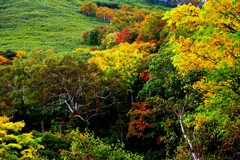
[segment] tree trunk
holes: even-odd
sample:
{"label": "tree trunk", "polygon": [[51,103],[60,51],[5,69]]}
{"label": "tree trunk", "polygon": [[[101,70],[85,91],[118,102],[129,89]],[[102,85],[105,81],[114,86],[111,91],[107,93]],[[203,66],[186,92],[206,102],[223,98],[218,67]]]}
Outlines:
{"label": "tree trunk", "polygon": [[42,134],[45,130],[44,129],[44,122],[42,118],[41,123],[41,128]]}
{"label": "tree trunk", "polygon": [[182,119],[182,115],[179,115],[179,122],[181,127],[181,131],[182,131],[184,137],[187,141],[191,150],[191,154],[193,159],[195,160],[199,160],[199,157],[198,159],[194,151],[193,146],[189,138],[188,138],[183,126]]}

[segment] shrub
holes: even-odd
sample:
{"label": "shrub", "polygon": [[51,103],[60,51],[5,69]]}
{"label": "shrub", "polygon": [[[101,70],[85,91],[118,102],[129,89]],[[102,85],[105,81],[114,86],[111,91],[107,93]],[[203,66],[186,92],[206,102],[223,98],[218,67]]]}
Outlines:
{"label": "shrub", "polygon": [[83,14],[90,16],[95,16],[96,14],[96,12],[98,8],[97,4],[92,2],[87,2],[83,4],[80,8],[80,12]]}
{"label": "shrub", "polygon": [[98,18],[110,23],[112,22],[114,15],[115,14],[113,9],[111,9],[107,7],[99,7],[96,12],[96,15]]}
{"label": "shrub", "polygon": [[0,56],[0,65],[5,64],[9,64],[11,61],[6,58],[2,56]]}
{"label": "shrub", "polygon": [[136,29],[134,29],[124,28],[121,32],[117,34],[116,39],[116,43],[120,43],[124,42],[133,43],[137,37],[138,34]]}
{"label": "shrub", "polygon": [[39,159],[39,157],[37,154],[37,150],[41,148],[43,148],[43,146],[39,145],[40,138],[35,139],[31,133],[25,133],[23,134],[19,133],[25,125],[25,123],[23,122],[10,122],[9,118],[5,116],[1,116],[0,119],[0,159],[12,159],[10,160],[19,159]]}
{"label": "shrub", "polygon": [[95,51],[99,49],[95,46],[91,48],[90,47],[90,51]]}
{"label": "shrub", "polygon": [[82,34],[83,42],[84,44],[93,45],[100,45],[105,38],[107,34],[108,35],[110,33],[116,32],[117,30],[116,28],[109,26],[99,26],[87,32],[85,32]]}
{"label": "shrub", "polygon": [[85,44],[92,45],[99,45],[100,43],[99,34],[99,30],[95,28],[93,30],[86,32],[84,32],[82,36],[83,40],[84,45]]}
{"label": "shrub", "polygon": [[14,59],[12,58],[16,56],[16,52],[13,51],[9,49],[6,51],[5,50],[4,57],[11,60]]}
{"label": "shrub", "polygon": [[[66,149],[68,149],[70,145],[64,138],[63,135],[59,134],[54,134],[50,132],[46,132],[44,133],[40,133],[41,139],[42,139],[41,144],[42,145],[44,146],[44,149],[39,150],[38,153],[43,157],[50,159],[57,159],[55,160],[61,159],[60,154],[61,150]],[[36,135],[36,132],[35,133]]]}
{"label": "shrub", "polygon": [[4,51],[6,52],[0,51],[0,65],[5,64],[9,64],[12,62],[10,61],[17,57],[18,58],[22,56],[24,56],[27,54],[23,51],[18,51],[16,52],[9,49],[8,50]]}
{"label": "shrub", "polygon": [[73,131],[67,135],[68,139],[71,143],[71,150],[63,150],[62,153],[62,158],[70,160],[75,159],[89,160],[90,159],[98,160],[115,159],[120,159],[133,160],[131,159],[137,160],[141,160],[144,158],[143,157],[124,150],[123,147],[124,145],[120,143],[113,145],[106,144],[101,141],[100,139],[96,139],[94,138],[94,134],[86,132],[85,133],[81,133],[77,130]]}
{"label": "shrub", "polygon": [[115,40],[116,40],[116,37],[118,33],[116,32],[112,32],[114,33],[110,33],[107,35],[106,36],[102,41],[102,45],[101,43],[102,48],[106,49],[110,49],[111,48],[117,44]]}

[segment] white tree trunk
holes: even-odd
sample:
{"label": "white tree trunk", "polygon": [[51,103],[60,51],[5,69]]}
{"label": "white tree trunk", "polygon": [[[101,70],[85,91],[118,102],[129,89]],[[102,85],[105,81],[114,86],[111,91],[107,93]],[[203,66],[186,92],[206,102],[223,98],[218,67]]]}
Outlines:
{"label": "white tree trunk", "polygon": [[42,133],[45,131],[44,126],[44,122],[42,118],[41,123],[41,129]]}
{"label": "white tree trunk", "polygon": [[181,131],[182,131],[184,137],[187,141],[191,150],[191,154],[193,159],[195,160],[199,160],[199,157],[198,159],[194,151],[193,146],[189,138],[188,138],[183,126],[182,119],[182,115],[179,115],[179,122],[181,127]]}

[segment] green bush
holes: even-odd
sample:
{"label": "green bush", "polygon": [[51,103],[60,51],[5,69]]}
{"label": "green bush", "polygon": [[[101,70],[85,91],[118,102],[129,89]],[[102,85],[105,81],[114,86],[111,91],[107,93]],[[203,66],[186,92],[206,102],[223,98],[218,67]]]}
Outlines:
{"label": "green bush", "polygon": [[68,149],[70,145],[64,138],[64,136],[60,134],[54,134],[50,132],[41,133],[34,131],[35,136],[41,137],[41,145],[45,146],[44,147],[44,149],[42,149],[38,150],[39,155],[47,159],[51,159],[60,160],[62,159],[60,155],[61,150],[66,149]]}
{"label": "green bush", "polygon": [[100,42],[99,37],[99,30],[95,29],[92,30],[88,32],[84,32],[82,36],[84,44],[91,45],[98,45],[100,44],[99,40]]}
{"label": "green bush", "polygon": [[102,48],[106,49],[110,49],[111,48],[117,44],[115,40],[118,33],[119,32],[114,32],[112,33],[111,33],[107,35],[106,36],[103,40],[101,45],[102,47]]}
{"label": "green bush", "polygon": [[74,159],[91,160],[89,159],[96,160],[107,160],[112,159],[117,160],[115,159],[120,159],[133,160],[131,159],[138,160],[142,160],[144,156],[140,156],[136,154],[126,151],[123,149],[124,145],[120,143],[116,144],[106,144],[99,139],[98,138],[96,139],[94,138],[94,134],[86,132],[85,133],[81,133],[77,130],[73,131],[67,135],[67,138],[70,143],[71,141],[71,145],[70,150],[63,150],[61,153],[63,159],[70,160]]}
{"label": "green bush", "polygon": [[109,33],[113,33],[118,31],[115,27],[109,26],[99,26],[89,31],[83,33],[82,36],[83,42],[84,44],[93,45],[98,45],[102,44],[102,42]]}

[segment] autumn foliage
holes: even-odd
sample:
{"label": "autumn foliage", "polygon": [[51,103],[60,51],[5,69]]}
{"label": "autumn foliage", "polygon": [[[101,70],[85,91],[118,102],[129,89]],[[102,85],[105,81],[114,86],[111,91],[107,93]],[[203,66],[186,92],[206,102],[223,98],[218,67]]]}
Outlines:
{"label": "autumn foliage", "polygon": [[80,10],[81,13],[89,16],[95,16],[96,14],[96,12],[98,8],[97,4],[96,4],[92,2],[87,2],[85,3],[81,6],[79,10]]}
{"label": "autumn foliage", "polygon": [[116,43],[128,42],[129,43],[135,42],[133,41],[136,39],[137,35],[136,31],[134,29],[124,28],[121,32],[116,35],[116,41],[115,39]]}
{"label": "autumn foliage", "polygon": [[[0,118],[0,158],[7,159],[27,158],[31,159],[38,158],[46,153],[46,159],[124,159],[143,159],[143,157],[123,150],[123,141],[126,145],[126,149],[145,156],[145,159],[174,159],[178,160],[187,159],[201,160],[206,159],[240,159],[240,119],[239,115],[240,107],[240,18],[240,0],[208,0],[203,4],[196,0],[187,0],[181,2],[193,4],[183,4],[165,11],[126,6],[109,6],[103,2],[98,2],[99,6],[91,2],[84,3],[80,9],[81,13],[107,23],[88,30],[81,35],[85,48],[73,48],[72,53],[54,53],[50,51],[37,50],[27,55],[22,51],[15,52],[10,50],[0,53],[0,102],[1,114],[8,114],[16,121],[24,119],[29,132],[33,129],[45,131],[58,132],[49,134],[37,133],[41,138],[35,139],[31,133],[25,134],[21,130],[25,125],[23,121],[13,122],[5,116]],[[39,150],[42,146],[37,142],[45,137],[42,143],[50,148]],[[48,141],[47,135],[53,141]],[[170,1],[174,3],[180,1]],[[65,146],[61,147],[62,142]]]}
{"label": "autumn foliage", "polygon": [[96,12],[96,16],[100,19],[101,19],[110,23],[112,22],[114,15],[114,10],[107,7],[99,7]]}
{"label": "autumn foliage", "polygon": [[22,56],[25,56],[26,54],[24,51],[20,51],[20,50],[16,52],[15,52],[11,50],[8,50],[4,52],[0,51],[0,65],[5,64],[9,64],[12,62],[10,61],[17,57],[18,58]]}
{"label": "autumn foliage", "polygon": [[30,133],[19,134],[19,133],[25,125],[25,123],[21,121],[22,122],[11,122],[9,118],[5,116],[1,116],[0,119],[0,143],[1,141],[0,148],[0,157],[4,159],[38,159],[39,157],[37,154],[37,150],[41,148],[43,148],[43,146],[38,144],[39,140],[33,138],[32,134]]}
{"label": "autumn foliage", "polygon": [[2,64],[6,64],[10,63],[10,60],[2,56],[0,56],[0,66]]}
{"label": "autumn foliage", "polygon": [[147,128],[151,127],[150,121],[149,123],[149,118],[151,118],[152,113],[152,109],[149,109],[148,106],[147,102],[135,102],[137,103],[132,103],[132,107],[128,114],[129,114],[131,118],[131,122],[129,124],[129,131],[128,136],[137,136],[139,138],[143,136],[143,131]]}

